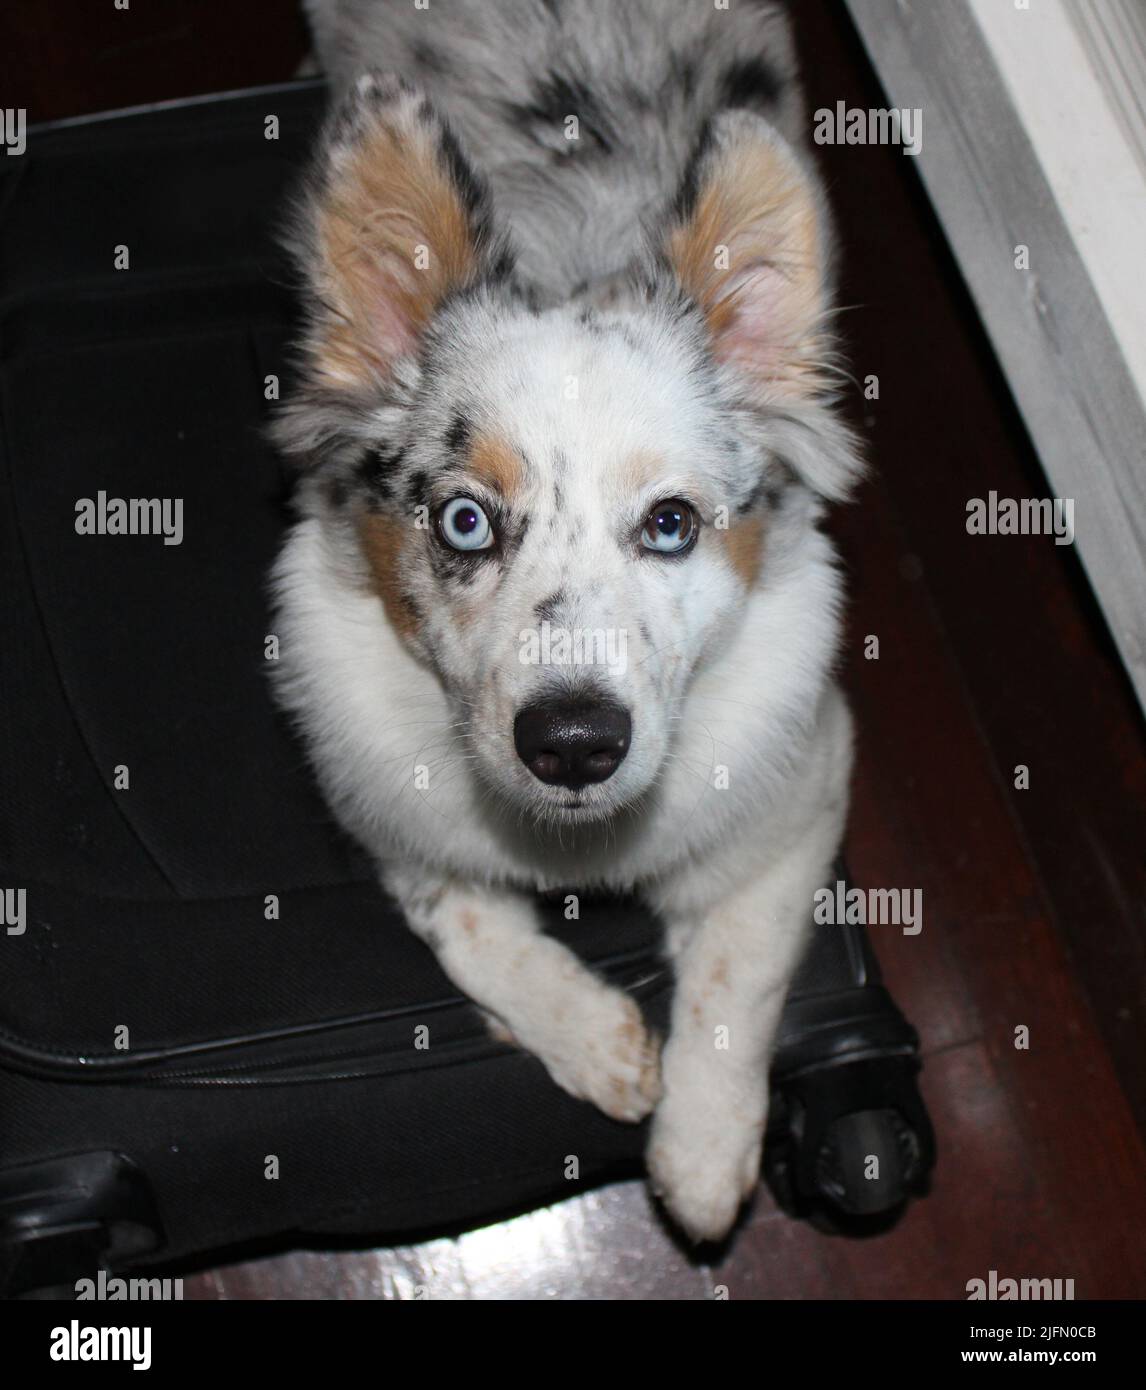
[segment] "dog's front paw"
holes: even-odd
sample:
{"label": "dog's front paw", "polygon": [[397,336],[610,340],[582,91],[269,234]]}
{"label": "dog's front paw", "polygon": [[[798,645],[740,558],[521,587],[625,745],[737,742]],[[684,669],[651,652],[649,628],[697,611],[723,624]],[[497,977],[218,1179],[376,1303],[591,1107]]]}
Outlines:
{"label": "dog's front paw", "polygon": [[693,1242],[720,1240],[730,1231],[743,1201],[753,1192],[759,1176],[764,1124],[764,1116],[748,1119],[734,1110],[723,1111],[712,1104],[713,1096],[697,1097],[697,1105],[670,1094],[658,1109],[654,1119],[647,1158],[651,1186],[676,1223]]}
{"label": "dog's front paw", "polygon": [[601,986],[572,1013],[558,1013],[519,1040],[543,1061],[554,1081],[576,1098],[588,1100],[613,1119],[634,1123],[651,1113],[661,1094],[658,1039],[646,1029],[639,1007],[631,998],[609,987]]}

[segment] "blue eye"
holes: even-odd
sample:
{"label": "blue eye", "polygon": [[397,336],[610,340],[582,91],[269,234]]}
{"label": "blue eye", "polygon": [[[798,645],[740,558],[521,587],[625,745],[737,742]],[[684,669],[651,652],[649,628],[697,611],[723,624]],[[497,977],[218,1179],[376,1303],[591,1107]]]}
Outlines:
{"label": "blue eye", "polygon": [[662,554],[670,554],[682,552],[693,539],[696,528],[695,516],[690,505],[679,499],[671,499],[657,505],[648,515],[641,533],[641,544],[644,548]]}
{"label": "blue eye", "polygon": [[469,497],[457,497],[446,503],[439,514],[439,529],[442,539],[452,548],[459,551],[478,551],[490,548],[494,540],[493,530],[488,517],[480,505]]}

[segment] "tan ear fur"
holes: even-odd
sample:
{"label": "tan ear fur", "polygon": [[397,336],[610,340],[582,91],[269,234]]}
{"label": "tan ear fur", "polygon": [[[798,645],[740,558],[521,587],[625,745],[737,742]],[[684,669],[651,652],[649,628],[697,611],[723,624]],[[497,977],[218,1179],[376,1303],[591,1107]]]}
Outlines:
{"label": "tan ear fur", "polygon": [[702,158],[690,207],[669,232],[666,251],[681,286],[703,309],[717,357],[736,365],[755,394],[805,396],[824,385],[822,322],[826,305],[826,259],[817,189],[792,153],[761,119],[737,112],[722,117],[710,151]]}
{"label": "tan ear fur", "polygon": [[435,310],[449,292],[475,280],[481,261],[473,220],[444,151],[442,127],[419,95],[406,86],[368,77],[359,82],[344,138],[335,131],[318,191],[312,203],[309,275],[320,306],[308,344],[313,365],[329,385],[360,386],[388,373],[395,358],[411,351]]}

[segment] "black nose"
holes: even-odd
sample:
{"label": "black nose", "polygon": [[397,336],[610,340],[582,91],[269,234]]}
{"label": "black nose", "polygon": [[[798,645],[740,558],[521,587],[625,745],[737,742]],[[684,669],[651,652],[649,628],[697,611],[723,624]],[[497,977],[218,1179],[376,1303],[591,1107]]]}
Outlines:
{"label": "black nose", "polygon": [[611,704],[550,703],[527,707],[516,716],[514,727],[514,741],[519,757],[541,782],[577,789],[587,784],[602,782],[612,775],[627,753],[631,737],[631,718],[626,710]]}

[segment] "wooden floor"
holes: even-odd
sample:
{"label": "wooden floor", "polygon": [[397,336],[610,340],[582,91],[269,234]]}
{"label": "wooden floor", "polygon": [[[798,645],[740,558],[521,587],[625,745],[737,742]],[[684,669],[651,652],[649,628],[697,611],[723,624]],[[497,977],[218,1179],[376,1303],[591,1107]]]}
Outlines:
{"label": "wooden floor", "polygon": [[[941,1153],[932,1192],[889,1234],[859,1242],[824,1236],[781,1215],[763,1191],[733,1243],[710,1262],[696,1261],[668,1234],[639,1183],[620,1185],[448,1241],[354,1253],[301,1252],[213,1270],[185,1281],[192,1298],[699,1298],[724,1287],[731,1298],[963,1298],[968,1279],[999,1275],[1073,1278],[1077,1298],[1146,1297],[1146,853],[1146,744],[1141,720],[1072,552],[1047,538],[969,537],[964,526],[968,498],[1044,494],[1037,463],[919,189],[911,160],[890,149],[846,147],[820,150],[842,232],[844,326],[856,381],[879,376],[879,400],[854,402],[874,463],[873,481],[833,525],[846,553],[853,599],[846,675],[859,726],[859,758],[847,848],[857,883],[923,889],[924,929],[916,938],[877,928],[876,943],[891,989],[924,1038],[923,1086]],[[53,7],[52,30],[72,10],[88,56],[62,43],[26,104],[41,117],[288,77],[303,50],[291,3],[265,0],[240,43],[188,4],[170,3],[149,44],[162,61],[146,71],[71,3]],[[839,4],[801,0],[798,10],[811,105],[883,105]],[[15,22],[30,59],[46,23],[31,9]],[[864,659],[866,636],[879,636],[879,660]],[[1015,789],[1016,766],[1029,768],[1029,790]],[[1018,1027],[1029,1028],[1029,1049],[1014,1046]]]}

